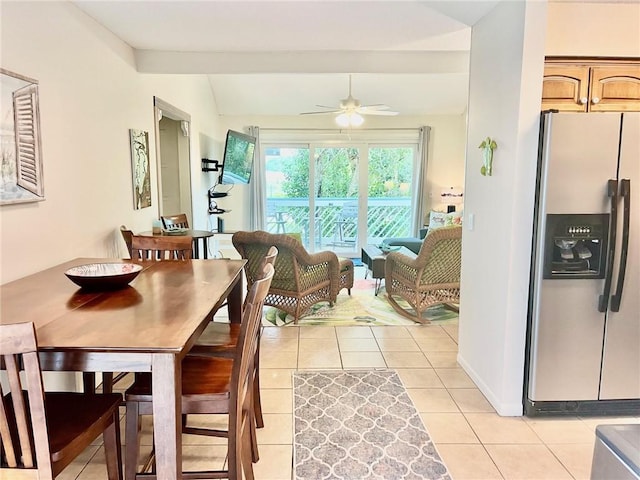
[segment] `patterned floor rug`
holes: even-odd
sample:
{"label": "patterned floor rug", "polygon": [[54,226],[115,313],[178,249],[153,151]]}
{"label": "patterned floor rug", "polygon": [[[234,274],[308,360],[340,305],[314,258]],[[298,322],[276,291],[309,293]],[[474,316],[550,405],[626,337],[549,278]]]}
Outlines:
{"label": "patterned floor rug", "polygon": [[[299,325],[318,325],[341,326],[366,325],[372,326],[387,325],[417,325],[413,321],[397,313],[389,303],[383,289],[375,297],[372,281],[369,288],[365,288],[367,280],[360,280],[356,284],[350,297],[344,289],[338,296],[337,301],[332,308],[326,301],[312,306],[310,313],[299,320]],[[426,310],[424,318],[441,325],[458,321],[458,313],[442,305],[437,305]],[[269,326],[294,325],[293,317],[274,307],[265,307],[263,324]],[[405,302],[403,308],[410,308]]]}
{"label": "patterned floor rug", "polygon": [[341,371],[293,372],[294,398],[294,480],[317,480],[321,479],[354,480],[376,479],[383,480],[451,480],[448,470],[432,443],[419,415],[396,372],[392,370],[374,370],[370,371]]}

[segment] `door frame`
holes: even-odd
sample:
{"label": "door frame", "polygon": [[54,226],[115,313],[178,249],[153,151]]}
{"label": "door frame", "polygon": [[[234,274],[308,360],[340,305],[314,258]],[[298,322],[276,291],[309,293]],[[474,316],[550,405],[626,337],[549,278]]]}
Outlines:
{"label": "door frame", "polygon": [[193,225],[192,189],[191,176],[190,147],[191,115],[187,113],[159,98],[154,95],[154,117],[156,160],[157,183],[158,195],[158,211],[159,217],[165,213],[163,209],[161,154],[160,139],[160,120],[164,117],[181,122],[181,127],[183,135],[178,137],[179,148],[178,149],[178,166],[181,180],[179,184],[180,186],[180,197],[184,212],[166,212],[167,214],[182,213],[186,213],[190,225]]}

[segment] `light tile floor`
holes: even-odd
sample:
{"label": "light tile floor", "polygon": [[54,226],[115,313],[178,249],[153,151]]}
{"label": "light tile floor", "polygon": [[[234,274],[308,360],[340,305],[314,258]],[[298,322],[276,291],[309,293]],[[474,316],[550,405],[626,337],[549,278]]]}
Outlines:
{"label": "light tile floor", "polygon": [[[550,418],[500,417],[456,361],[457,339],[457,325],[404,327],[264,327],[261,348],[261,380],[265,428],[257,431],[261,459],[254,467],[257,480],[288,480],[292,478],[292,372],[296,369],[336,369],[393,368],[397,370],[417,408],[437,448],[455,480],[524,479],[536,480],[589,479],[596,425],[603,423],[640,423],[640,417],[611,418],[575,417]],[[220,439],[185,436],[183,455],[186,469],[224,462],[225,449]],[[103,453],[99,442],[82,454],[59,478],[84,480],[106,478]],[[152,438],[148,433],[143,439],[143,445],[148,449]]]}

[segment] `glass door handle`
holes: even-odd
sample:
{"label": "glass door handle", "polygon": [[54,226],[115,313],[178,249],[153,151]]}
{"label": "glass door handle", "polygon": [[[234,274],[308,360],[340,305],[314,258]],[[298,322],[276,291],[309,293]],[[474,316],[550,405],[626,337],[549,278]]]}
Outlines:
{"label": "glass door handle", "polygon": [[599,312],[606,312],[609,302],[611,288],[613,269],[613,262],[615,255],[615,249],[617,225],[617,212],[618,190],[618,181],[614,179],[608,179],[607,195],[611,199],[610,214],[610,229],[609,246],[606,255],[606,265],[605,282],[603,292],[599,297],[598,308]]}
{"label": "glass door handle", "polygon": [[615,294],[611,298],[611,310],[614,312],[618,312],[620,307],[622,294],[624,283],[628,253],[629,235],[630,211],[631,190],[630,179],[622,179],[620,186],[620,196],[624,198],[623,217],[623,227],[621,243],[621,255]]}

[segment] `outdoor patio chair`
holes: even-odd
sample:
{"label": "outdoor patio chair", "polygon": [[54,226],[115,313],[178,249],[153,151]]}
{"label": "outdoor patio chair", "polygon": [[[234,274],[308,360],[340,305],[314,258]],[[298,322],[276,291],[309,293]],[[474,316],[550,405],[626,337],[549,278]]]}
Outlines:
{"label": "outdoor patio chair", "polygon": [[[433,229],[429,231],[418,254],[410,256],[397,252],[392,252],[387,255],[385,266],[385,284],[388,300],[395,310],[413,320],[420,323],[430,323],[422,316],[425,309],[433,305],[455,303],[459,303],[460,286],[462,227],[458,226]],[[396,297],[403,299],[411,306],[413,312],[402,307]]]}
{"label": "outdoor patio chair", "polygon": [[345,202],[336,220],[333,245],[340,246],[353,245],[357,244],[357,226],[358,206],[357,202]]}
{"label": "outdoor patio chair", "polygon": [[246,260],[245,273],[247,280],[247,288],[250,288],[257,277],[262,260],[270,247],[275,246],[279,252],[275,264],[275,274],[265,304],[273,306],[293,316],[295,324],[314,304],[324,301],[334,304],[340,289],[347,288],[349,295],[353,284],[354,265],[350,259],[339,259],[334,252],[328,251],[309,253],[298,239],[286,234],[273,234],[262,231],[239,231],[232,236],[232,243],[241,256]]}

